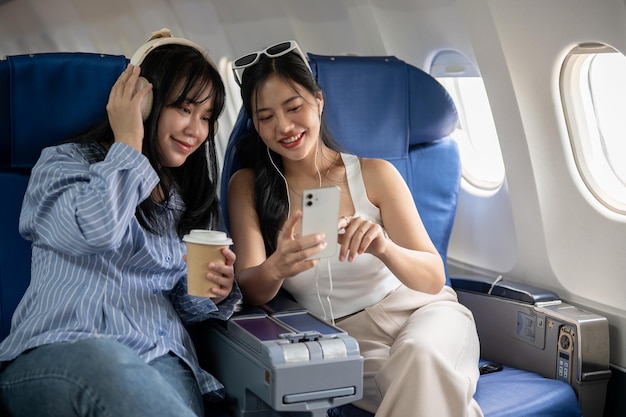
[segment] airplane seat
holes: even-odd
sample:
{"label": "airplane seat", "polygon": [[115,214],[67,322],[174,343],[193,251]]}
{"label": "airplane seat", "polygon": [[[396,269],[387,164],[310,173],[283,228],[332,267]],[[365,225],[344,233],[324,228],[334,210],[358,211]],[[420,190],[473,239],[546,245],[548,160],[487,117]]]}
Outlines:
{"label": "airplane seat", "polygon": [[[365,157],[381,157],[393,163],[403,176],[411,190],[424,224],[441,255],[445,259],[456,208],[461,172],[457,145],[449,136],[457,124],[456,108],[446,90],[430,75],[394,57],[365,57],[325,56],[309,54],[311,66],[325,95],[325,116],[332,134],[346,151]],[[533,415],[547,415],[561,417],[582,415],[575,392],[567,383],[504,365],[500,371],[481,375],[475,397],[486,417],[517,417]],[[221,183],[221,202],[223,212],[227,215],[226,200],[229,177],[240,167],[235,157],[237,142],[253,127],[242,109],[233,129],[225,155]],[[331,417],[372,417],[372,414],[348,404],[330,408],[327,415]],[[488,364],[487,360],[481,359],[480,366]],[[447,284],[451,285],[451,279],[447,276]]]}
{"label": "airplane seat", "polygon": [[126,58],[122,56],[109,56],[97,54],[69,53],[41,53],[43,54],[9,56],[0,62],[0,185],[5,201],[0,206],[0,218],[2,233],[0,241],[0,341],[9,334],[12,314],[30,282],[30,244],[19,235],[18,228],[19,213],[30,172],[43,148],[57,143],[87,128],[105,115],[104,110],[111,86],[126,66]]}
{"label": "airplane seat", "polygon": [[[2,233],[0,240],[0,342],[9,334],[12,314],[29,284],[31,250],[29,242],[22,238],[18,231],[18,222],[23,198],[32,168],[38,159],[42,149],[61,142],[76,134],[89,128],[106,116],[105,108],[111,87],[127,66],[128,59],[121,55],[110,55],[91,53],[41,53],[37,54],[9,56],[0,62],[0,187],[6,200],[0,207],[0,226]],[[229,416],[217,404],[210,415],[224,417]],[[0,416],[7,414],[0,403]]]}

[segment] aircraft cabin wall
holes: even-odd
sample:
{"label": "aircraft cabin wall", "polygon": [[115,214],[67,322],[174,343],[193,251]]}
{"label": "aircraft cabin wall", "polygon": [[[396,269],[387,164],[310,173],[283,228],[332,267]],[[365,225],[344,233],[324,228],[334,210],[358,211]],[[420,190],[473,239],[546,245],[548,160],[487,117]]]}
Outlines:
{"label": "aircraft cabin wall", "polygon": [[[296,39],[306,51],[322,54],[395,55],[427,71],[437,52],[448,49],[459,51],[479,69],[488,95],[506,171],[502,186],[490,192],[479,191],[464,181],[448,256],[452,265],[459,270],[474,270],[555,289],[565,300],[608,317],[611,324],[611,363],[626,370],[626,311],[624,301],[626,290],[626,216],[607,209],[591,194],[578,173],[571,148],[561,102],[559,80],[562,64],[569,51],[580,43],[602,42],[626,53],[626,2],[622,0],[327,0],[306,1],[280,0],[113,0],[9,0],[0,4],[0,56],[38,52],[73,51],[131,55],[151,31],[168,26],[176,36],[188,37],[208,48],[215,59],[235,57],[285,39]],[[220,140],[225,141],[238,106],[234,103],[220,125]],[[231,96],[237,97],[239,91],[231,90]]]}
{"label": "aircraft cabin wall", "polygon": [[[469,0],[458,2],[464,14],[477,64],[481,71],[492,108],[506,170],[506,187],[491,196],[476,194],[468,186],[463,191],[449,256],[454,260],[503,274],[508,277],[554,289],[566,300],[609,317],[611,324],[611,362],[623,368],[626,364],[626,323],[623,297],[626,292],[626,283],[623,278],[626,265],[626,217],[608,209],[597,201],[582,181],[575,165],[563,112],[559,87],[561,66],[568,52],[576,45],[587,42],[602,42],[622,51],[626,50],[624,2],[615,0],[530,2]],[[503,260],[497,258],[498,251],[488,250],[494,247],[506,256],[515,253],[514,266],[509,270],[501,268]],[[491,217],[495,213],[505,213],[512,209],[512,225],[502,224],[505,216]],[[473,259],[482,260],[483,264],[473,263]],[[508,194],[508,202],[500,193]]]}
{"label": "aircraft cabin wall", "polygon": [[381,2],[375,14],[386,54],[396,55],[428,71],[434,55],[440,50],[451,49],[458,51],[474,62],[483,77],[495,123],[506,171],[505,181],[499,189],[489,193],[478,190],[464,182],[448,254],[449,261],[460,271],[472,270],[522,281],[555,290],[565,300],[608,317],[611,324],[611,363],[626,369],[626,311],[624,307],[626,256],[626,217],[605,207],[588,190],[576,168],[562,106],[559,82],[562,63],[570,50],[581,43],[600,42],[626,52],[626,7],[622,0],[574,1],[459,0],[433,2]]}

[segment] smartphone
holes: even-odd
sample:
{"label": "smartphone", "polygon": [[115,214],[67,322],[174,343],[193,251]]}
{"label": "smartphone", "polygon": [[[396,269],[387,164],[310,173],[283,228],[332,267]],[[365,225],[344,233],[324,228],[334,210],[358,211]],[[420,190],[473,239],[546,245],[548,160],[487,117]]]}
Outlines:
{"label": "smartphone", "polygon": [[314,259],[331,257],[336,254],[338,245],[337,240],[340,199],[340,189],[336,186],[313,188],[304,190],[302,196],[302,236],[318,233],[324,233],[327,240],[327,245],[325,249],[307,259]]}

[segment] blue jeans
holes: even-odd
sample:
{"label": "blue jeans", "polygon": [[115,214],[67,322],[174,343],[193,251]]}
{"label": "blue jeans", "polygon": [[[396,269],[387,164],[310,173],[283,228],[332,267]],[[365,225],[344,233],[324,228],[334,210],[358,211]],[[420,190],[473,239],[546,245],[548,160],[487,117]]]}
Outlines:
{"label": "blue jeans", "polygon": [[147,364],[131,349],[113,340],[93,338],[72,342],[56,343],[39,347],[22,354],[0,373],[0,394],[12,417],[32,416],[63,417],[71,416],[108,417],[147,417],[162,416],[193,417],[204,416],[202,396],[193,374],[179,358],[173,355],[165,355]]}

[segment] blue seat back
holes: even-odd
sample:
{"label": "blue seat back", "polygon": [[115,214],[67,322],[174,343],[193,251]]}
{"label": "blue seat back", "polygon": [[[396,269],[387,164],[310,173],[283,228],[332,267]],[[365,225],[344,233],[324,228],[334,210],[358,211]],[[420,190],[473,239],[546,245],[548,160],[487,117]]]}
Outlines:
{"label": "blue seat back", "polygon": [[44,54],[10,56],[0,62],[0,187],[3,191],[5,200],[0,206],[0,228],[2,232],[0,240],[0,341],[9,333],[11,317],[30,280],[30,263],[31,251],[29,243],[20,237],[18,230],[18,221],[23,197],[29,178],[30,170],[36,162],[43,148],[57,143],[90,127],[106,116],[105,107],[111,87],[128,62],[124,56],[118,56],[84,53],[42,53]]}
{"label": "blue seat back", "polygon": [[[461,170],[457,145],[449,136],[456,126],[457,114],[453,101],[445,89],[433,77],[417,68],[395,57],[324,56],[309,54],[310,63],[325,96],[325,116],[332,134],[345,150],[360,156],[384,158],[394,164],[407,182],[426,228],[437,249],[445,261],[456,208]],[[242,108],[229,141],[225,155],[221,186],[221,198],[223,211],[227,216],[226,203],[227,185],[231,175],[239,168],[235,155],[236,146],[239,141],[252,126]]]}

